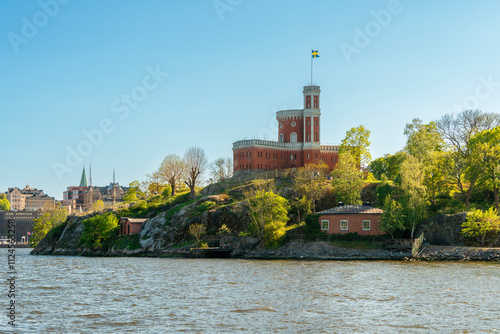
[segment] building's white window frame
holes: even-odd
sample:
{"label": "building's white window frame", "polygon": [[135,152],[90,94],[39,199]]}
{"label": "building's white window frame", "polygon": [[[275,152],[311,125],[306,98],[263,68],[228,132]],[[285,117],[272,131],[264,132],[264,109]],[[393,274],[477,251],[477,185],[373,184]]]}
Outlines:
{"label": "building's white window frame", "polygon": [[[371,224],[370,220],[363,220],[362,223],[362,229],[366,231],[369,231],[371,228]],[[369,223],[368,224],[368,228],[365,228],[365,222]]]}
{"label": "building's white window frame", "polygon": [[[340,230],[343,231],[347,231],[348,229],[348,220],[340,220]],[[343,228],[343,224],[345,221],[345,228]]]}
{"label": "building's white window frame", "polygon": [[[321,230],[326,231],[330,230],[329,229],[329,220],[322,220],[321,223]],[[325,222],[326,224],[325,226],[324,224]],[[325,227],[326,226],[326,229]]]}

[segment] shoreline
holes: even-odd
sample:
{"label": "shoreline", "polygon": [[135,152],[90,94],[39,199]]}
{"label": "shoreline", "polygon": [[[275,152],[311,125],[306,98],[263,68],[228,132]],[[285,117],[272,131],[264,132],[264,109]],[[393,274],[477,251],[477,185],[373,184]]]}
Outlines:
{"label": "shoreline", "polygon": [[[413,257],[410,252],[390,251],[382,249],[362,249],[334,247],[325,242],[310,242],[308,243],[290,243],[276,249],[259,249],[241,253],[235,253],[225,258],[232,259],[257,260],[292,260],[315,261],[421,261],[429,262],[431,261],[448,262],[500,262],[500,248],[486,248],[451,246],[442,246],[428,245]],[[152,257],[175,258],[218,258],[216,257],[201,257],[191,251],[191,245],[172,249],[168,249],[152,252],[142,249],[129,250],[127,249],[104,252],[81,249],[74,250],[62,249],[49,250],[47,249],[29,254],[36,255],[53,255],[99,257]]]}

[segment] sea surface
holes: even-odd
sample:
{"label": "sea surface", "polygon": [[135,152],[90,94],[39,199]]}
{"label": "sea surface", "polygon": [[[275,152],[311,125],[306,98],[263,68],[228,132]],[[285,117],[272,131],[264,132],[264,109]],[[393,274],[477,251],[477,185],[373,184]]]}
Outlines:
{"label": "sea surface", "polygon": [[491,333],[500,332],[500,263],[469,262],[323,261],[270,261],[221,259],[121,258],[101,258],[27,255],[30,249],[16,249],[16,328],[8,326],[7,307],[9,302],[7,276],[7,249],[0,249],[3,280],[0,302],[4,311],[0,321],[0,333]]}

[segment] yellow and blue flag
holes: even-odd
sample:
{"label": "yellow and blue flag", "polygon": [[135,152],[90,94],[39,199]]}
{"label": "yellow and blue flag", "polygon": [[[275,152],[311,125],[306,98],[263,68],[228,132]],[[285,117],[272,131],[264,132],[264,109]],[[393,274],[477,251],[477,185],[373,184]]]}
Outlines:
{"label": "yellow and blue flag", "polygon": [[318,58],[320,57],[319,54],[318,50],[312,50],[312,58]]}

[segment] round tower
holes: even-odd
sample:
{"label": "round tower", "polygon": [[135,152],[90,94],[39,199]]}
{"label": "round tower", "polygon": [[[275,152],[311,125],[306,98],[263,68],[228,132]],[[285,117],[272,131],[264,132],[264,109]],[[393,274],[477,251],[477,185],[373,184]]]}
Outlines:
{"label": "round tower", "polygon": [[305,138],[304,142],[320,143],[320,139],[320,93],[321,91],[319,86],[309,85],[311,86],[304,86],[303,92],[304,98],[304,109],[303,126],[304,130],[303,137]]}

